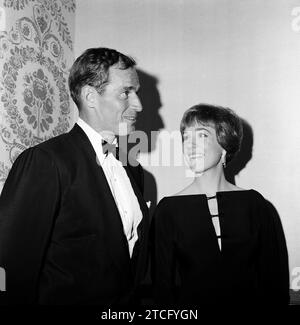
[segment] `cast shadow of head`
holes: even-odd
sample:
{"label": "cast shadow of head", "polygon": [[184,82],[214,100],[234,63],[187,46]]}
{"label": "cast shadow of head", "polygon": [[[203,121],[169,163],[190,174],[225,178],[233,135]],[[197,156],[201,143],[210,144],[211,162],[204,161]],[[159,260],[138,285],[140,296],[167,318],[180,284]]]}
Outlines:
{"label": "cast shadow of head", "polygon": [[[160,116],[159,111],[160,107],[162,106],[158,89],[158,84],[159,80],[154,76],[149,74],[144,71],[137,69],[139,80],[141,86],[138,95],[142,105],[143,109],[138,115],[137,124],[136,122],[135,128],[138,132],[142,131],[146,136],[147,141],[139,146],[139,153],[151,153],[156,148],[156,144],[159,131],[165,126]],[[151,204],[149,211],[151,216],[152,216],[157,203],[157,186],[156,181],[152,174],[144,168],[144,198],[146,202],[150,200]],[[128,142],[128,148],[129,150],[137,144]]]}
{"label": "cast shadow of head", "polygon": [[[276,242],[274,247],[278,250],[279,263],[279,267],[277,269],[280,274],[277,274],[278,284],[278,290],[282,290],[281,296],[285,304],[289,302],[289,278],[288,255],[287,247],[284,232],[279,214],[273,204],[266,199],[266,213],[270,216],[272,221],[270,226],[270,230],[276,238],[275,239]],[[248,162],[252,159],[253,142],[253,132],[251,127],[248,122],[242,119],[243,133],[243,138],[239,152],[225,169],[225,176],[228,181],[235,184],[235,176],[239,174],[241,170],[245,168]]]}
{"label": "cast shadow of head", "polygon": [[[129,154],[135,158],[138,154],[151,153],[156,147],[158,134],[160,130],[164,128],[164,124],[160,116],[159,111],[160,107],[162,106],[158,89],[158,84],[159,80],[154,76],[149,74],[139,69],[137,71],[141,87],[138,93],[143,109],[138,115],[137,122],[135,126],[137,132],[133,132],[129,137],[133,136],[133,143],[128,142],[128,146]],[[153,175],[144,168],[144,198],[146,202],[150,201],[151,203],[149,210],[150,222],[157,204],[157,184]],[[150,269],[151,261],[148,259],[148,267],[144,281],[140,287],[140,291],[138,294],[143,304],[147,304],[151,303],[151,288]],[[141,140],[144,136],[145,143],[141,144],[139,138],[139,133]],[[134,147],[137,147],[138,144],[139,149],[138,153],[134,151]]]}
{"label": "cast shadow of head", "polygon": [[271,220],[269,228],[269,232],[273,232],[274,240],[272,251],[276,253],[277,259],[277,265],[274,265],[272,272],[272,278],[275,280],[272,282],[276,283],[276,290],[279,294],[278,297],[280,297],[282,303],[286,305],[290,303],[294,303],[293,299],[292,290],[290,290],[289,275],[289,259],[286,241],[284,232],[280,217],[277,210],[271,202],[265,199],[266,203],[266,212],[271,216]]}
{"label": "cast shadow of head", "polygon": [[247,121],[243,119],[242,118],[243,137],[241,145],[240,150],[230,163],[228,165],[225,169],[225,176],[228,181],[233,184],[236,184],[235,180],[235,176],[239,174],[241,170],[243,170],[246,166],[248,162],[252,159],[253,141],[253,132],[251,127]]}

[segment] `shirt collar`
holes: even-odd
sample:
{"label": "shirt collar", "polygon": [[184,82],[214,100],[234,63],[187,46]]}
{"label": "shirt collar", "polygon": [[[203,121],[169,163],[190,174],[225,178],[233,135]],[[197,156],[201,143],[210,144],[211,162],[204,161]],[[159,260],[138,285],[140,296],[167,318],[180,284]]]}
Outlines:
{"label": "shirt collar", "polygon": [[[77,123],[80,126],[87,136],[92,145],[94,150],[101,165],[101,167],[103,163],[106,157],[106,156],[103,152],[102,145],[102,141],[104,141],[105,140],[100,133],[99,133],[92,128],[92,127],[79,117]],[[117,139],[115,138],[113,142],[113,144],[117,144]]]}

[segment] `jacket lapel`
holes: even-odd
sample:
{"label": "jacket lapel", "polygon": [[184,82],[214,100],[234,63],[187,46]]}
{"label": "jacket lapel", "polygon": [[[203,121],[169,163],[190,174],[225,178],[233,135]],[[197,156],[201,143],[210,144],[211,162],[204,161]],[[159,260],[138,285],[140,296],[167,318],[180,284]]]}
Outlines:
{"label": "jacket lapel", "polygon": [[127,265],[130,269],[130,258],[127,240],[124,233],[123,226],[120,214],[115,201],[113,197],[108,183],[107,182],[105,175],[101,166],[98,166],[98,171],[100,175],[99,190],[101,186],[101,190],[99,192],[104,193],[100,196],[103,197],[103,202],[104,208],[102,212],[104,219],[105,225],[104,223],[107,246],[109,247],[109,252],[116,265],[117,265],[121,272],[124,272],[124,265]]}
{"label": "jacket lapel", "polygon": [[149,215],[148,208],[141,192],[135,180],[131,171],[131,167],[128,163],[126,166],[123,166],[130,180],[133,189],[139,203],[142,214],[142,219],[137,228],[138,238],[137,242],[135,244],[132,257],[132,262],[134,270],[135,276],[135,282],[137,283],[143,275],[143,267],[146,263],[147,259],[147,245],[148,239],[149,219]]}
{"label": "jacket lapel", "polygon": [[[125,272],[124,265],[126,265],[126,269],[130,271],[130,258],[127,240],[123,230],[123,226],[119,212],[103,170],[99,163],[95,152],[92,145],[83,130],[76,124],[70,132],[70,135],[76,138],[75,140],[77,144],[81,146],[88,158],[88,160],[92,165],[91,170],[95,178],[97,193],[94,194],[99,196],[100,205],[101,211],[99,211],[99,219],[102,215],[105,231],[106,241],[109,253],[112,259],[121,272]],[[86,167],[90,169],[90,166]]]}

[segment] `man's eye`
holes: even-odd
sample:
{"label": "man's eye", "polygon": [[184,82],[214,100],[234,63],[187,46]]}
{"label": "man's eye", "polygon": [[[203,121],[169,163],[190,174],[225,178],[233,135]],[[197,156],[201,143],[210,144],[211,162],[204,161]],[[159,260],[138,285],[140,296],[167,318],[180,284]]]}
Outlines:
{"label": "man's eye", "polygon": [[198,137],[203,138],[207,138],[208,136],[208,135],[204,133],[200,133],[199,132]]}
{"label": "man's eye", "polygon": [[121,99],[127,99],[129,94],[129,91],[125,91],[121,93],[120,96]]}

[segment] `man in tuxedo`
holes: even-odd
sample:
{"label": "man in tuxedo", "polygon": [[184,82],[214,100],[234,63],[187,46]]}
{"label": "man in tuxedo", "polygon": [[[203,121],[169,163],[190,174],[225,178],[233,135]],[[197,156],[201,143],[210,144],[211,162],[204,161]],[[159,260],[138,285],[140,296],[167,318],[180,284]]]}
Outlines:
{"label": "man in tuxedo", "polygon": [[95,304],[105,306],[123,305],[127,306],[136,302],[136,290],[144,274],[146,264],[148,228],[148,210],[143,198],[143,172],[140,165],[118,160],[117,138],[121,135],[126,135],[133,131],[137,115],[142,109],[137,93],[140,86],[134,60],[114,50],[106,48],[93,48],[85,51],[75,62],[70,70],[69,85],[71,95],[79,110],[79,119],[71,131],[26,150],[15,161],[3,189],[0,200],[0,266],[6,271],[6,290],[3,294],[3,303],[8,304]]}

